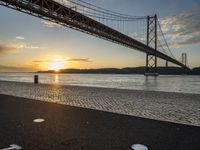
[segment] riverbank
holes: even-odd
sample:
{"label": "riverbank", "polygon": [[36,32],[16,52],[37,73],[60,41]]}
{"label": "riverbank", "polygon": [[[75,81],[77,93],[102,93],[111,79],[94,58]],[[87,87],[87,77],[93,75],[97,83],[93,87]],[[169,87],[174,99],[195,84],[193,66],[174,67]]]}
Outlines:
{"label": "riverbank", "polygon": [[[199,150],[200,146],[199,140],[200,138],[200,128],[198,127],[165,122],[119,114],[83,108],[44,102],[24,98],[2,95],[0,93],[0,149],[18,145],[21,149],[30,150],[42,150],[46,149],[55,150],[63,150],[67,149],[72,150],[131,150],[131,146],[138,143],[146,146],[150,150]],[[44,122],[39,122],[42,118]]]}
{"label": "riverbank", "polygon": [[35,85],[31,83],[10,82],[4,81],[0,81],[0,93],[3,94],[21,97],[62,104],[92,109],[129,115],[158,120],[184,124],[198,126],[200,126],[200,94],[185,94],[181,93],[159,92],[152,91],[130,90],[121,89],[101,88],[92,87],[70,86],[54,84],[50,85],[46,84],[41,84]]}

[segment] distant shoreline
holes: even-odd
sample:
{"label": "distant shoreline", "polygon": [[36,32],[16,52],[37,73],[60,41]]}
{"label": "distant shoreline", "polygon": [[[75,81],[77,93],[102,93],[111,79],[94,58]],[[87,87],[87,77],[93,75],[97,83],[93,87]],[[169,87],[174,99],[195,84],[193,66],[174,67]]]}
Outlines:
{"label": "distant shoreline", "polygon": [[[37,73],[67,73],[84,74],[144,74],[146,69],[145,67],[137,67],[133,68],[129,67],[130,68],[120,68],[122,69],[116,68],[107,68],[89,69],[72,69],[74,68],[66,69],[62,69],[58,72],[53,71],[55,70],[40,71],[36,72]],[[196,68],[193,68],[193,69],[189,71],[190,70],[184,70],[183,68],[177,67],[158,67],[158,69],[157,70],[160,75],[200,75],[200,67]]]}

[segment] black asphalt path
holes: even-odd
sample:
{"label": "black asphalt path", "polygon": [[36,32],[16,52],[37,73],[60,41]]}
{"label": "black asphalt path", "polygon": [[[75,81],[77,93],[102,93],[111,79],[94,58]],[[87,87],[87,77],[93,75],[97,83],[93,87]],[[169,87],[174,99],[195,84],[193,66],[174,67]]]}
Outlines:
{"label": "black asphalt path", "polygon": [[[131,145],[139,143],[147,146],[149,150],[200,150],[200,127],[191,126],[172,123],[141,118],[137,117],[106,112],[57,104],[22,98],[13,97],[13,96],[0,95],[0,149],[8,147],[12,144],[16,144],[20,146],[25,150],[131,150]],[[32,121],[38,118],[42,118],[46,120],[41,123],[36,123]]]}

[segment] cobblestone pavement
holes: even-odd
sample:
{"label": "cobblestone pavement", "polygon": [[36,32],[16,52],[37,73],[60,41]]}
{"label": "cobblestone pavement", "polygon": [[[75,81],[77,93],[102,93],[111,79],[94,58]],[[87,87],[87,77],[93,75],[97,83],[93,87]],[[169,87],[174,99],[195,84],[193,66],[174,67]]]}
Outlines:
{"label": "cobblestone pavement", "polygon": [[153,119],[191,125],[200,126],[200,94],[189,94],[175,93],[159,92],[151,91],[129,90],[118,89],[102,88],[91,87],[71,86],[55,85],[39,84],[12,82],[0,81],[0,93],[3,94],[21,97],[51,102],[69,105],[100,110],[136,116]]}

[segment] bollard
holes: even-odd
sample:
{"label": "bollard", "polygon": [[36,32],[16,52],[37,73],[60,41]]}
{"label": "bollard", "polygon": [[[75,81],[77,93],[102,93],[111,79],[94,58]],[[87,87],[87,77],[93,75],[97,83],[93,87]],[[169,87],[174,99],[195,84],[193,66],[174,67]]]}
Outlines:
{"label": "bollard", "polygon": [[34,75],[34,83],[37,84],[38,84],[38,75]]}

